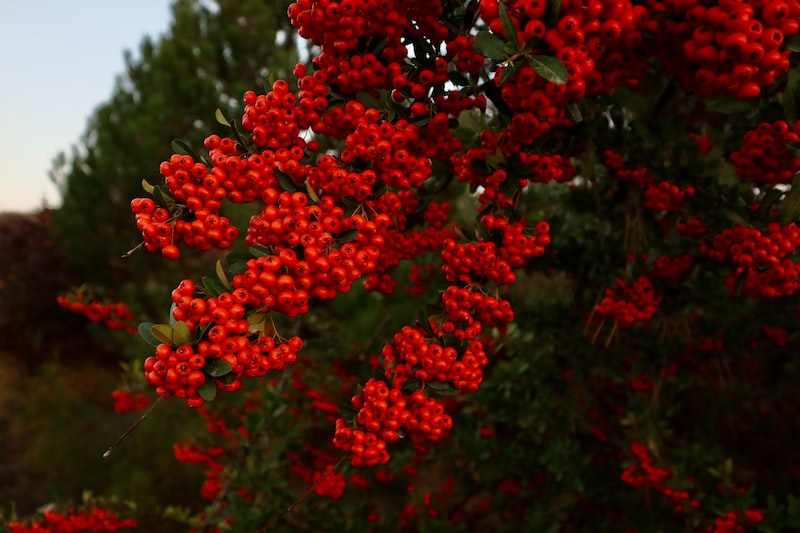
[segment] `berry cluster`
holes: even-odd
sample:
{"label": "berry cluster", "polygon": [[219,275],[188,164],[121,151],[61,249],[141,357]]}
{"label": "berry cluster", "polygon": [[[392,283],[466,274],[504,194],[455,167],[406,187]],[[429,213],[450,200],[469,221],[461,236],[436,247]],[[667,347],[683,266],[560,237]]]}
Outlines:
{"label": "berry cluster", "polygon": [[616,325],[620,329],[629,329],[637,323],[647,324],[654,315],[662,299],[661,295],[655,292],[650,281],[647,277],[639,277],[630,287],[621,279],[616,280],[616,289],[606,289],[604,297],[597,305],[594,310],[594,314],[602,319],[613,317]]}
{"label": "berry cluster", "polygon": [[702,98],[724,94],[745,100],[758,97],[763,89],[770,86],[790,69],[789,51],[780,49],[786,38],[797,34],[800,29],[800,4],[795,0],[769,0],[762,2],[721,1],[707,5],[688,0],[647,0],[645,3],[652,16],[645,26],[655,36],[649,49],[661,62],[665,70],[676,77],[686,91],[691,92]]}
{"label": "berry cluster", "polygon": [[132,519],[121,519],[112,511],[99,507],[92,507],[80,510],[71,508],[65,513],[61,513],[51,510],[45,510],[40,518],[27,525],[19,522],[10,521],[7,525],[12,533],[81,533],[89,531],[94,532],[111,532],[129,528],[138,528],[138,523]]}
{"label": "berry cluster", "polygon": [[772,124],[765,122],[759,124],[755,129],[747,131],[744,135],[742,147],[730,154],[730,159],[740,177],[754,183],[767,185],[790,182],[794,176],[796,172],[800,171],[800,158],[794,156],[787,148],[787,144],[797,142],[799,138],[800,128],[800,121],[796,122],[791,126],[784,121],[777,121]]}
{"label": "berry cluster", "polygon": [[[286,364],[294,363],[303,343],[299,337],[284,339],[266,328],[265,314],[259,315],[262,321],[248,321],[247,315],[254,302],[263,306],[265,301],[241,286],[230,292],[222,292],[217,296],[204,298],[191,280],[183,280],[173,292],[173,318],[186,326],[187,337],[177,342],[173,333],[173,343],[162,343],[157,346],[154,355],[145,360],[144,367],[146,380],[156,388],[156,394],[160,396],[185,398],[188,406],[197,407],[203,405],[204,400],[198,389],[213,383],[212,390],[236,391],[241,385],[241,377],[256,377],[265,375],[269,370],[283,370]],[[199,337],[192,343],[191,334]]]}
{"label": "berry cluster", "polygon": [[693,259],[691,255],[686,254],[681,256],[661,256],[656,259],[654,263],[653,268],[649,275],[652,279],[675,284],[682,282],[688,274],[693,264]]}
{"label": "berry cluster", "polygon": [[765,231],[738,225],[724,230],[714,236],[710,243],[706,242],[701,243],[700,251],[716,261],[732,263],[735,268],[726,277],[726,283],[733,294],[738,287],[742,294],[750,296],[772,298],[792,294],[800,288],[800,263],[790,260],[786,256],[795,252],[800,245],[800,230],[794,222],[784,226],[774,222],[769,224]]}
{"label": "berry cluster", "polygon": [[141,411],[147,408],[149,404],[149,399],[141,393],[133,393],[120,389],[115,389],[111,395],[114,400],[114,409],[116,413],[123,414],[135,411]]}
{"label": "berry cluster", "polygon": [[605,150],[603,154],[605,166],[620,180],[631,183],[644,191],[645,207],[657,213],[665,212],[672,213],[680,213],[684,206],[687,196],[691,197],[696,193],[692,186],[682,189],[667,181],[659,181],[644,167],[637,169],[626,168],[623,157],[611,150]]}
{"label": "berry cluster", "polygon": [[135,317],[125,302],[101,302],[82,292],[74,294],[57,296],[56,301],[62,307],[76,313],[84,316],[91,321],[101,323],[110,329],[119,330],[124,330],[132,334],[136,334],[136,328],[131,325]]}
{"label": "berry cluster", "polygon": [[401,434],[410,436],[414,441],[439,440],[452,426],[452,420],[438,400],[427,397],[421,390],[409,394],[397,386],[391,388],[383,381],[373,378],[366,383],[361,394],[353,397],[351,401],[352,406],[358,410],[355,421],[360,427],[355,429],[349,427],[346,421],[340,418],[336,422],[334,445],[349,454],[353,466],[385,464],[390,458],[386,447],[399,439]]}
{"label": "berry cluster", "polygon": [[634,457],[636,462],[625,469],[621,476],[622,481],[638,489],[651,488],[664,495],[672,501],[676,512],[683,513],[686,509],[686,505],[692,508],[699,508],[700,505],[698,501],[691,499],[689,492],[681,490],[674,490],[668,487],[665,481],[673,476],[670,470],[654,466],[653,461],[645,445],[634,440],[630,446],[630,450]]}

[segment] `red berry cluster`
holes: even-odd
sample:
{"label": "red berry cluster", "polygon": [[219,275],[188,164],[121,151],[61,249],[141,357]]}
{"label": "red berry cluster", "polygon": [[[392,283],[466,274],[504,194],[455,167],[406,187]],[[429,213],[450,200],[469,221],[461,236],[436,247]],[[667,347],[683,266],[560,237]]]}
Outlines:
{"label": "red berry cluster", "polygon": [[[191,280],[184,280],[173,292],[173,318],[185,324],[189,333],[200,334],[200,339],[193,343],[188,339],[178,346],[165,342],[156,347],[155,355],[147,358],[144,363],[145,377],[150,384],[156,387],[156,395],[185,398],[188,406],[199,407],[205,402],[197,390],[207,382],[214,384],[214,390],[236,391],[241,385],[241,377],[261,377],[271,370],[280,370],[295,361],[303,343],[299,336],[286,340],[266,329],[265,316],[261,315],[261,323],[253,321],[253,329],[247,318],[248,311],[266,304],[245,287],[237,287],[231,292],[222,292],[218,296],[203,298]],[[276,309],[282,304],[275,302]]]}
{"label": "red berry cluster", "polygon": [[[558,84],[539,76],[530,65],[523,66],[502,85],[502,97],[505,103],[517,112],[532,113],[535,117],[548,119],[563,114],[567,103],[584,97],[605,93],[621,85],[636,86],[649,69],[646,61],[635,54],[642,41],[642,31],[649,17],[647,9],[627,1],[596,0],[588,2],[562,1],[555,26],[549,27],[544,22],[548,4],[545,0],[515,0],[506,2],[506,8],[517,31],[517,40],[521,43],[533,43],[533,54],[551,54],[565,64],[568,75],[566,84]],[[480,3],[479,12],[494,33],[505,36],[499,14],[498,0],[485,0]],[[507,65],[498,69],[496,79],[499,79]]]}
{"label": "red berry cluster", "polygon": [[70,508],[65,514],[50,510],[45,510],[40,518],[27,525],[19,522],[10,521],[6,524],[12,533],[69,533],[100,532],[112,532],[127,528],[133,529],[138,528],[138,523],[132,519],[121,519],[112,511],[99,507],[93,507],[81,510]]}
{"label": "red berry cluster", "polygon": [[694,187],[687,187],[683,189],[667,181],[658,181],[646,168],[632,169],[626,168],[623,157],[611,150],[604,150],[604,165],[619,179],[633,184],[644,191],[645,207],[657,213],[663,212],[678,213],[682,211],[687,196],[692,197],[695,193]]}
{"label": "red berry cluster", "polygon": [[129,333],[136,334],[136,328],[131,325],[135,317],[125,302],[103,302],[96,300],[84,293],[77,293],[69,295],[60,295],[55,299],[61,307],[82,315],[91,321],[101,323],[110,329],[119,330],[125,330]]}
{"label": "red berry cluster", "polygon": [[795,0],[769,0],[761,2],[741,2],[734,0],[725,0],[708,4],[699,4],[692,0],[646,0],[651,16],[646,28],[655,35],[650,50],[661,62],[665,70],[676,77],[684,89],[702,98],[724,94],[740,99],[751,99],[759,96],[763,88],[769,87],[790,69],[789,51],[780,49],[786,38],[797,34],[800,29],[800,4]]}
{"label": "red berry cluster", "polygon": [[760,123],[755,129],[747,131],[744,135],[742,147],[730,154],[730,159],[736,169],[737,174],[748,181],[758,184],[774,184],[790,182],[794,176],[800,169],[800,158],[794,156],[787,148],[787,144],[797,142],[800,137],[800,121],[796,122],[791,126],[784,121],[777,121],[773,123]]}
{"label": "red berry cluster", "polygon": [[721,516],[716,518],[713,524],[707,526],[706,531],[713,533],[744,533],[750,529],[755,524],[763,522],[763,514],[761,510],[757,509],[748,509],[743,511],[730,511]]}
{"label": "red berry cluster", "polygon": [[668,487],[665,481],[673,476],[670,470],[658,467],[653,465],[653,460],[644,444],[634,441],[630,444],[630,449],[635,459],[636,463],[629,466],[624,470],[621,476],[622,481],[638,489],[651,488],[667,497],[672,501],[676,512],[683,513],[686,509],[686,505],[692,508],[699,508],[701,503],[692,499],[688,491],[674,490]]}
{"label": "red berry cluster", "polygon": [[383,381],[373,378],[364,385],[362,393],[352,398],[351,403],[358,411],[354,421],[361,427],[352,429],[343,418],[337,420],[334,441],[336,447],[348,453],[353,466],[385,464],[390,458],[386,446],[399,440],[401,433],[419,441],[440,439],[452,426],[452,419],[444,410],[443,405],[436,399],[427,397],[422,391],[416,391],[409,394],[397,386],[391,388]]}
{"label": "red berry cluster", "polygon": [[687,277],[693,264],[693,259],[691,255],[686,254],[681,256],[662,256],[657,258],[654,263],[652,272],[648,275],[653,279],[670,283],[680,283]]}
{"label": "red berry cluster", "polygon": [[795,252],[800,245],[800,230],[794,222],[784,226],[774,222],[769,224],[765,231],[738,225],[724,230],[713,237],[710,243],[702,241],[700,251],[718,262],[731,262],[735,268],[726,278],[726,284],[733,293],[739,286],[741,293],[749,296],[773,298],[792,294],[800,288],[800,264],[785,257]]}
{"label": "red berry cluster", "polygon": [[115,389],[111,395],[114,400],[114,409],[116,413],[123,414],[135,411],[141,411],[147,408],[149,404],[149,399],[141,393],[133,393],[120,389]]}
{"label": "red berry cluster", "polygon": [[525,227],[522,222],[510,223],[504,218],[486,214],[480,221],[488,231],[497,230],[502,234],[500,247],[491,241],[482,241],[459,244],[453,239],[445,239],[441,255],[445,263],[442,269],[446,276],[447,281],[469,284],[480,284],[490,280],[499,285],[509,285],[515,282],[516,276],[513,270],[522,266],[531,258],[543,255],[546,247],[550,243],[549,224],[541,222],[536,225],[536,235],[525,235]]}
{"label": "red berry cluster", "polygon": [[618,329],[630,329],[636,322],[646,324],[654,315],[662,299],[661,295],[656,293],[647,277],[639,277],[630,287],[621,279],[616,280],[616,289],[606,289],[604,297],[597,305],[593,313],[603,319],[613,317]]}

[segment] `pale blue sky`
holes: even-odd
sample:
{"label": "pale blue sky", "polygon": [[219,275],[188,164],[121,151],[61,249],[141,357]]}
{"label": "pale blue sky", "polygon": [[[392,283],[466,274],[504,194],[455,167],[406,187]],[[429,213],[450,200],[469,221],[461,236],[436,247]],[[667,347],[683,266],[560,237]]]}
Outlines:
{"label": "pale blue sky", "polygon": [[124,71],[123,50],[131,50],[138,57],[138,46],[144,36],[159,37],[169,29],[171,0],[0,0],[0,212],[22,212],[36,210],[46,204],[55,208],[60,200],[56,190],[48,178],[52,160],[59,151],[67,151],[80,137],[93,110],[110,97],[116,76]]}

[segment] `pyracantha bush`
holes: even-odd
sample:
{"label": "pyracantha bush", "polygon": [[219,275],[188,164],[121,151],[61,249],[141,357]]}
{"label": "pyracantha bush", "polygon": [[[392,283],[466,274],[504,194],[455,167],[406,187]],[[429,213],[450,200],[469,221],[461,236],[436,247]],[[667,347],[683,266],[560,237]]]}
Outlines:
{"label": "pyracantha bush", "polygon": [[[199,494],[212,502],[199,530],[339,527],[347,530],[430,529],[649,531],[657,529],[727,532],[798,527],[797,454],[790,442],[796,428],[798,286],[798,75],[794,67],[800,5],[796,1],[458,0],[298,0],[287,12],[299,35],[314,45],[312,59],[261,93],[246,92],[241,119],[216,118],[231,127],[230,137],[207,136],[202,154],[184,148],[159,167],[163,181],[130,203],[146,249],[177,260],[186,250],[232,249],[210,277],[181,280],[172,293],[168,324],[142,323],[138,333],[154,347],[144,362],[144,377],[160,398],[176,397],[202,411],[212,431],[208,441],[175,445],[177,459],[204,465],[207,480]],[[243,203],[256,206],[247,227],[236,227],[222,213]],[[218,393],[237,391],[246,400],[227,410],[208,405]],[[314,508],[311,513],[290,513],[299,502]]]}

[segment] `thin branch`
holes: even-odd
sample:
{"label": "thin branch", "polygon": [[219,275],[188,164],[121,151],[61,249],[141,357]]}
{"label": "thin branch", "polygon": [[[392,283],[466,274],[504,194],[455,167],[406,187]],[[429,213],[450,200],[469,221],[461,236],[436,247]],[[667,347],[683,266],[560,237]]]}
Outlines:
{"label": "thin branch", "polygon": [[102,456],[104,459],[109,457],[115,448],[139,425],[143,422],[164,398],[163,396],[159,396],[155,402],[110,446],[104,453]]}

